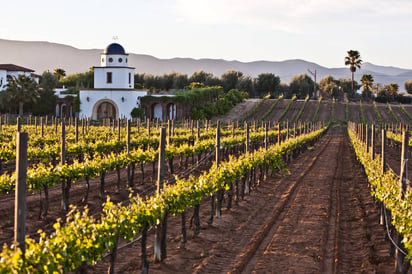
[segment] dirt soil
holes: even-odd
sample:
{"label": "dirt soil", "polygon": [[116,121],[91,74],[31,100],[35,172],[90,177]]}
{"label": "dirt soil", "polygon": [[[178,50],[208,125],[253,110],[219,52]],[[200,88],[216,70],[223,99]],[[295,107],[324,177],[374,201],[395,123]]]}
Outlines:
{"label": "dirt soil", "polygon": [[383,123],[394,123],[394,122],[393,118],[386,105],[378,104],[377,103],[377,108],[382,118]]}
{"label": "dirt soil", "polygon": [[[340,102],[336,102],[334,108],[334,120],[346,121],[346,103]],[[330,109],[329,112],[330,113],[332,109],[331,103],[329,102],[322,102],[322,106],[328,107]]]}
{"label": "dirt soil", "polygon": [[[297,100],[293,101],[285,115],[280,121],[281,122],[286,121],[284,122],[288,121],[293,123],[295,120],[304,103],[304,100]],[[305,107],[306,109],[306,106]]]}
{"label": "dirt soil", "polygon": [[225,123],[229,123],[232,121],[241,120],[245,118],[247,114],[255,108],[259,103],[262,99],[248,99],[243,102],[238,104],[233,108],[226,114],[222,116],[218,116],[213,118],[213,121],[219,120],[225,122]]}
{"label": "dirt soil", "polygon": [[[148,235],[149,269],[149,273],[326,273],[392,273],[394,268],[394,259],[388,255],[389,244],[385,239],[384,229],[379,224],[378,210],[370,194],[365,176],[349,144],[345,128],[331,128],[327,134],[315,145],[289,163],[285,172],[276,171],[267,181],[263,182],[230,210],[224,208],[221,218],[215,218],[213,224],[207,224],[210,214],[210,199],[204,199],[200,207],[201,231],[196,237],[192,230],[188,231],[188,241],[183,248],[180,242],[181,216],[170,217],[168,221],[167,248],[167,259],[160,263],[153,263],[153,230]],[[140,257],[140,241],[119,250],[115,268],[117,273],[139,273],[141,265]],[[108,257],[90,270],[91,273],[106,273],[110,257]],[[186,222],[188,228],[192,211],[188,210]]]}

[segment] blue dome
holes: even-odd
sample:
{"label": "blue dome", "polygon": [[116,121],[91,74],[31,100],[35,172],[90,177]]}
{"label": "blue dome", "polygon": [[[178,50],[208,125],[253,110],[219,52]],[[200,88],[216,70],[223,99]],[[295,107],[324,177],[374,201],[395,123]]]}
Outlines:
{"label": "blue dome", "polygon": [[113,44],[108,45],[104,51],[104,54],[126,54],[124,49],[120,44],[116,43],[111,43]]}

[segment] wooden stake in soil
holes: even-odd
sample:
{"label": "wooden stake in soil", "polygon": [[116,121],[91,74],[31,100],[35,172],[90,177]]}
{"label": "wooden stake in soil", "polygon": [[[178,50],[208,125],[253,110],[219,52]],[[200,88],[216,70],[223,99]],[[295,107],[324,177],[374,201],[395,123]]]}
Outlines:
{"label": "wooden stake in soil", "polygon": [[[408,159],[409,136],[409,132],[405,131],[403,132],[402,145],[401,163],[400,178],[400,200],[404,199],[407,188],[408,174],[408,165],[407,167]],[[409,260],[404,262],[405,255],[398,249],[404,247],[402,242],[403,238],[399,233],[398,235],[397,244],[399,248],[396,248],[396,258],[395,263],[396,273],[406,273],[408,268],[410,267],[405,264],[409,264]]]}
{"label": "wooden stake in soil", "polygon": [[20,117],[17,117],[17,132],[21,132],[21,124]]}
{"label": "wooden stake in soil", "polygon": [[[63,179],[62,182],[62,209],[66,212],[69,208],[69,196],[70,182]],[[62,120],[61,127],[61,140],[60,159],[60,164],[62,167],[65,163],[65,146],[66,142],[65,137],[65,125],[64,120]]]}
{"label": "wooden stake in soil", "polygon": [[[245,153],[249,153],[250,152],[249,135],[249,125],[250,124],[246,123],[246,138],[245,149]],[[245,182],[245,192],[248,194],[250,194],[250,183],[249,179],[250,175],[250,171],[248,171],[246,175]]]}
{"label": "wooden stake in soil", "polygon": [[[156,225],[155,239],[154,248],[154,261],[159,262],[166,258],[166,240],[167,216],[167,211],[165,217],[160,223]],[[157,194],[158,196],[163,188],[164,172],[165,150],[166,129],[163,126],[160,131],[159,154],[158,170],[157,189]]]}
{"label": "wooden stake in soil", "polygon": [[386,130],[384,129],[382,129],[382,139],[381,156],[381,169],[383,175],[386,171],[386,151],[387,143]]}
{"label": "wooden stake in soil", "polygon": [[[127,135],[126,139],[127,153],[130,153],[130,140],[131,128],[131,124],[130,120],[127,120]],[[131,171],[131,167],[129,164],[127,168],[127,173],[128,187],[133,187],[133,183],[130,172]]]}
{"label": "wooden stake in soil", "polygon": [[[220,122],[218,119],[217,123],[216,136],[216,166],[219,167],[220,162],[221,158],[220,153]],[[220,218],[221,216],[222,201],[223,199],[224,191],[225,190],[221,189],[216,192],[217,199],[216,214],[217,218]]]}
{"label": "wooden stake in soil", "polygon": [[[22,254],[25,254],[25,232],[26,210],[26,195],[27,163],[28,133],[24,132],[17,132],[16,149],[16,178],[15,201],[15,211],[14,234],[14,242],[18,245],[22,252]],[[23,258],[24,261],[24,255]]]}
{"label": "wooden stake in soil", "polygon": [[374,148],[375,144],[375,126],[376,125],[372,124],[371,133],[371,150],[370,150],[371,152],[372,160],[376,159],[375,158],[375,146]]}
{"label": "wooden stake in soil", "polygon": [[44,130],[43,117],[40,117],[40,121],[41,133],[41,138],[45,137],[44,136]]}

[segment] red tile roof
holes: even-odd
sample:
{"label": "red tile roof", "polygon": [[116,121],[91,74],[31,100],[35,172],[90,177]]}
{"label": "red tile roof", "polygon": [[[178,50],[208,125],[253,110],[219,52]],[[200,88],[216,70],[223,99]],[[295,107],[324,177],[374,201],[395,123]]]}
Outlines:
{"label": "red tile roof", "polygon": [[35,71],[27,68],[12,64],[0,64],[0,70],[16,71],[29,72],[33,72]]}

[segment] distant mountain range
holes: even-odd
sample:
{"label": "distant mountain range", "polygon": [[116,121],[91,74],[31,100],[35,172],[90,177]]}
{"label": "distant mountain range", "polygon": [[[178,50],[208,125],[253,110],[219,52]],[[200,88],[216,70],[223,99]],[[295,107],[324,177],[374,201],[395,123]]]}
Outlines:
{"label": "distant mountain range", "polygon": [[[351,77],[348,67],[334,68],[323,67],[315,63],[302,60],[270,61],[241,62],[237,61],[228,61],[220,59],[199,59],[183,58],[161,59],[148,55],[129,53],[129,65],[136,68],[135,72],[159,75],[166,73],[175,72],[191,75],[200,69],[218,76],[231,69],[239,71],[254,78],[261,72],[270,72],[280,77],[282,82],[289,83],[293,76],[304,73],[308,73],[308,69],[317,71],[317,82],[324,77],[330,75],[337,79]],[[87,71],[91,66],[100,66],[99,57],[104,49],[91,49],[87,50],[79,49],[67,45],[45,42],[35,42],[17,41],[0,39],[0,63],[10,63],[34,69],[38,75],[47,70],[52,71],[56,68],[63,68],[69,74]],[[375,83],[387,84],[397,83],[403,92],[405,80],[412,80],[412,70],[393,67],[375,65],[365,62],[355,74],[355,78],[359,82],[363,74],[370,74],[374,77]],[[124,46],[127,52],[127,45]]]}

